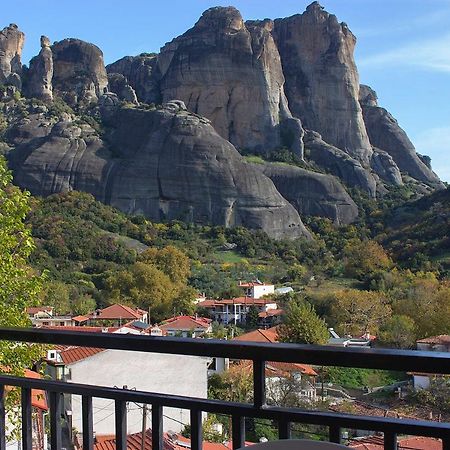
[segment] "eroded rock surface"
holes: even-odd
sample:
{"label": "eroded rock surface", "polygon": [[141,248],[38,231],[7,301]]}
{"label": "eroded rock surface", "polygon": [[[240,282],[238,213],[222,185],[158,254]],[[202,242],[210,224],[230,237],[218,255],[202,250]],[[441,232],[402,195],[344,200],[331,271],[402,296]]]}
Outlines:
{"label": "eroded rock surface", "polygon": [[416,152],[414,146],[404,131],[399,125],[396,119],[385,109],[378,106],[376,92],[369,87],[362,85],[360,99],[365,123],[372,145],[388,153],[401,171],[406,173],[415,179],[422,182],[429,183],[438,187],[443,187],[438,177],[421,158]]}
{"label": "eroded rock surface", "polygon": [[20,76],[22,72],[22,68],[21,57],[23,45],[25,40],[25,36],[23,32],[21,32],[15,24],[11,24],[0,31],[0,84],[12,84],[17,87],[20,88],[17,84],[17,75],[20,84]]}
{"label": "eroded rock surface", "polygon": [[142,54],[137,56],[126,56],[115,62],[106,66],[107,74],[121,74],[126,78],[127,82],[134,90],[138,100],[147,103],[161,103],[161,95],[159,91],[158,83],[153,73],[157,60],[157,56],[153,54]]}
{"label": "eroded rock surface", "polygon": [[108,83],[107,75],[103,59],[103,54],[99,48],[93,44],[82,41],[83,40],[69,38],[56,43],[51,48],[53,56],[53,64],[54,68],[53,79],[53,88],[55,93],[65,99],[69,104],[73,105],[82,101],[88,103],[91,101],[96,101],[98,97],[107,91]]}
{"label": "eroded rock surface", "polygon": [[340,24],[335,16],[325,11],[317,2],[313,2],[304,13],[274,21],[274,37],[280,53],[284,76],[286,77],[285,89],[290,109],[294,116],[301,119],[304,127],[319,132],[325,141],[347,152],[368,167],[372,151],[365,128],[360,107],[358,103],[359,79],[353,55],[356,39],[344,22]]}
{"label": "eroded rock surface", "polygon": [[51,101],[53,97],[53,89],[52,85],[53,71],[53,57],[49,39],[45,36],[41,36],[41,49],[39,54],[30,61],[30,67],[28,72],[27,93],[28,96],[40,99],[44,101]]}
{"label": "eroded rock surface", "polygon": [[306,152],[309,159],[339,178],[347,185],[353,187],[357,187],[365,191],[372,197],[376,197],[376,181],[370,172],[364,168],[358,160],[353,158],[342,150],[325,142],[319,134],[311,131],[307,131],[304,139]]}
{"label": "eroded rock surface", "polygon": [[92,193],[97,199],[129,213],[145,215],[153,220],[174,219],[228,226],[240,225],[253,229],[262,229],[274,238],[310,236],[294,207],[281,196],[270,179],[244,162],[235,148],[216,133],[207,119],[191,114],[183,108],[183,104],[174,101],[162,109],[152,111],[133,108],[120,109],[107,120],[112,130],[107,142],[103,141],[89,125],[80,125],[67,116],[55,123],[41,115],[32,115],[16,124],[9,133],[10,142],[16,147],[9,156],[17,184],[28,189],[35,195],[45,195],[75,189]]}
{"label": "eroded rock surface", "polygon": [[[232,7],[216,7],[205,11],[194,27],[162,48],[157,60],[157,71],[160,78],[160,88],[163,102],[173,98],[183,99],[189,110],[209,118],[217,132],[239,148],[265,152],[283,144],[279,125],[285,120],[293,120],[288,108],[283,86],[284,81],[279,54],[271,34],[273,22],[269,20],[261,21],[244,22],[238,10]],[[290,144],[301,156],[301,124],[297,121],[297,132],[293,133]]]}
{"label": "eroded rock surface", "polygon": [[260,170],[273,181],[277,189],[297,210],[301,215],[325,217],[330,219],[338,225],[348,224],[353,222],[358,217],[358,208],[337,178],[330,175],[313,172],[302,168],[272,163],[254,164],[254,167]]}

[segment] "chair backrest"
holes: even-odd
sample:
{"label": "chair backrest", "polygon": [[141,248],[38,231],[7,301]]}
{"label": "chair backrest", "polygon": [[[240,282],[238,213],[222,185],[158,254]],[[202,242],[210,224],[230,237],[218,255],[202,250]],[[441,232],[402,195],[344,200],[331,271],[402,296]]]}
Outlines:
{"label": "chair backrest", "polygon": [[283,440],[271,441],[255,444],[238,450],[307,450],[331,450],[348,449],[348,447],[338,444],[328,442],[307,440],[301,439],[293,439],[289,440]]}

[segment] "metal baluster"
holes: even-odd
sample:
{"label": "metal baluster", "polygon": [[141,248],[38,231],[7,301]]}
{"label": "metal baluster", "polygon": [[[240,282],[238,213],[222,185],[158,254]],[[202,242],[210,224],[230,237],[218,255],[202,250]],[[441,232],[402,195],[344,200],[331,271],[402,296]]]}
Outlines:
{"label": "metal baluster", "polygon": [[116,450],[127,450],[127,417],[126,402],[121,400],[115,400],[115,420],[116,442]]}
{"label": "metal baluster", "polygon": [[291,437],[291,423],[288,421],[284,420],[280,420],[278,424],[278,429],[279,439],[290,439]]}
{"label": "metal baluster", "polygon": [[265,387],[265,361],[253,360],[253,371],[254,405],[255,407],[259,408],[266,404]]}
{"label": "metal baluster", "polygon": [[161,405],[153,404],[152,407],[152,450],[163,450],[163,408]]}
{"label": "metal baluster", "polygon": [[93,450],[94,445],[93,426],[93,418],[92,397],[84,396],[82,398],[82,420],[83,442],[83,450]]}
{"label": "metal baluster", "polygon": [[32,450],[32,407],[31,400],[32,394],[30,388],[21,388],[21,397],[22,419],[22,450]]}
{"label": "metal baluster", "polygon": [[191,450],[202,450],[203,437],[202,422],[202,412],[198,410],[191,410],[190,413],[191,438]]}
{"label": "metal baluster", "polygon": [[395,433],[389,432],[384,432],[384,449],[387,450],[397,450],[397,436]]}
{"label": "metal baluster", "polygon": [[329,429],[329,441],[331,442],[340,444],[342,441],[342,437],[341,428],[337,426],[330,426]]}
{"label": "metal baluster", "polygon": [[50,395],[50,444],[51,450],[60,450],[62,446],[61,419],[62,407],[62,397],[61,393],[57,392],[50,392],[49,397]]}
{"label": "metal baluster", "polygon": [[5,389],[4,385],[0,385],[0,450],[6,450],[6,433],[5,435],[6,427],[6,422],[5,417],[6,419],[5,410]]}
{"label": "metal baluster", "polygon": [[244,417],[232,415],[232,438],[233,450],[241,448],[245,446],[245,421]]}

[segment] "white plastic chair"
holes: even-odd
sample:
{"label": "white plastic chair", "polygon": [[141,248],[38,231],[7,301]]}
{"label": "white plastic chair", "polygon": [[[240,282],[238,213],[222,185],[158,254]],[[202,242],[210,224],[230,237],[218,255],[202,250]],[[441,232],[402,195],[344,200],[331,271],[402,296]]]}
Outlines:
{"label": "white plastic chair", "polygon": [[284,440],[270,441],[262,443],[255,444],[247,447],[243,447],[238,450],[331,450],[348,449],[348,447],[339,444],[327,442],[307,440],[301,439],[290,439],[288,440]]}

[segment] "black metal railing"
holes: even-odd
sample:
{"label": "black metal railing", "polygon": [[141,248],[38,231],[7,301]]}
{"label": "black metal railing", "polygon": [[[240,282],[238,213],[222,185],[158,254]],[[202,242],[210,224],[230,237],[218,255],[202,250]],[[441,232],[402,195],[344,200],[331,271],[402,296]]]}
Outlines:
{"label": "black metal railing", "polygon": [[191,450],[202,450],[202,412],[231,415],[233,450],[245,445],[245,418],[270,419],[278,422],[279,439],[290,439],[291,423],[301,423],[328,427],[330,441],[340,443],[343,429],[369,430],[384,433],[384,449],[391,450],[397,449],[397,434],[441,438],[444,450],[450,450],[450,424],[430,421],[354,415],[333,412],[271,406],[266,404],[265,361],[293,362],[325,366],[353,367],[418,372],[432,374],[450,375],[450,353],[360,348],[341,348],[325,346],[262,343],[144,336],[34,329],[0,329],[0,340],[79,346],[147,352],[215,357],[249,360],[253,361],[253,404],[228,402],[216,400],[148,392],[143,392],[41,379],[32,379],[4,375],[0,376],[0,450],[5,450],[5,413],[4,400],[5,386],[16,386],[22,390],[22,450],[32,450],[31,403],[31,389],[40,389],[48,392],[50,401],[50,444],[52,450],[61,450],[61,398],[63,394],[82,395],[83,449],[91,450],[94,444],[92,398],[105,398],[115,400],[116,450],[127,450],[127,426],[126,403],[131,402],[152,405],[152,432],[153,450],[163,450],[163,410],[166,406],[190,410],[191,434]]}

